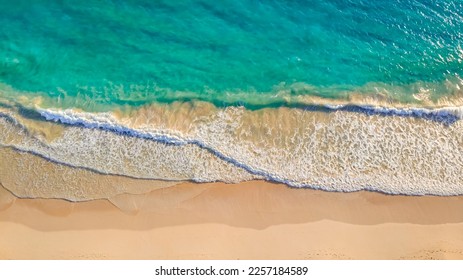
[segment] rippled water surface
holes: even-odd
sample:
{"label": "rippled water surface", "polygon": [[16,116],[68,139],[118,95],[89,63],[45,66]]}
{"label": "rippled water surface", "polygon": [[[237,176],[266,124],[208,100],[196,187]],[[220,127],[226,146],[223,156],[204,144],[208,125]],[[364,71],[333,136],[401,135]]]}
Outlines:
{"label": "rippled water surface", "polygon": [[263,104],[270,103],[271,95],[261,94],[289,88],[289,95],[313,95],[335,98],[346,98],[346,92],[359,92],[372,95],[379,88],[400,101],[414,101],[412,95],[421,89],[431,88],[436,98],[455,91],[441,84],[447,80],[452,84],[462,82],[459,78],[463,72],[463,1],[440,0],[436,1],[390,0],[366,1],[359,0],[291,1],[277,1],[225,0],[220,2],[208,0],[156,1],[13,1],[1,0],[0,8],[0,81],[18,90],[56,97],[89,96],[99,103],[137,105],[154,101],[171,102],[177,100],[201,99],[219,104],[229,102],[256,103]]}

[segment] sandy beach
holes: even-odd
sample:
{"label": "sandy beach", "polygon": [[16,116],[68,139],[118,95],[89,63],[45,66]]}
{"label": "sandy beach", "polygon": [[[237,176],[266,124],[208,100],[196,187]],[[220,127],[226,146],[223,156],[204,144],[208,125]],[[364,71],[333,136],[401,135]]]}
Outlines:
{"label": "sandy beach", "polygon": [[243,1],[120,1],[50,1],[37,4],[0,1],[0,238],[0,259],[355,259],[463,259],[463,1]]}
{"label": "sandy beach", "polygon": [[259,181],[252,181],[240,184],[227,184],[219,183],[197,184],[187,183],[138,195],[121,194],[109,200],[98,200],[86,202],[71,202],[54,199],[18,199],[2,188],[0,210],[0,258],[5,259],[463,259],[463,197],[421,197],[393,196],[370,192],[336,193],[305,189],[292,189],[285,186]]}

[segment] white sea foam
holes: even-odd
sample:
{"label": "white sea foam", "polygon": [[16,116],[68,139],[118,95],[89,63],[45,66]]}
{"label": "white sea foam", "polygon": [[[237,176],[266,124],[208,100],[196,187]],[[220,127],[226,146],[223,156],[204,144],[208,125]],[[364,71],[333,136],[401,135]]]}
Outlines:
{"label": "white sea foam", "polygon": [[[425,194],[444,195],[463,195],[463,126],[460,120],[447,123],[431,117],[461,116],[461,108],[425,109],[399,109],[375,107],[366,108],[379,114],[366,114],[344,110],[338,106],[335,111],[321,112],[286,108],[249,111],[240,107],[226,107],[197,120],[190,120],[189,131],[183,132],[152,126],[148,123],[130,127],[129,122],[110,113],[97,114],[65,110],[37,109],[46,120],[72,125],[65,129],[63,135],[50,142],[31,136],[26,132],[18,134],[17,130],[25,129],[1,119],[2,132],[0,143],[44,156],[52,160],[70,165],[88,168],[104,173],[119,174],[141,178],[169,180],[192,180],[200,182],[220,181],[233,182],[255,179],[264,179],[285,183],[292,186],[318,188],[331,191],[346,191],[369,190],[398,194],[421,195]],[[21,140],[7,140],[14,132]],[[420,119],[421,114],[427,115]]]}
{"label": "white sea foam", "polygon": [[[463,107],[455,107],[429,108],[408,107],[402,108],[386,107],[367,105],[357,105],[359,107],[372,112],[377,113],[389,115],[406,116],[427,117],[431,118],[436,117],[436,118],[441,117],[445,118],[454,116],[457,120],[463,118]],[[341,108],[347,105],[342,105],[337,109]]]}

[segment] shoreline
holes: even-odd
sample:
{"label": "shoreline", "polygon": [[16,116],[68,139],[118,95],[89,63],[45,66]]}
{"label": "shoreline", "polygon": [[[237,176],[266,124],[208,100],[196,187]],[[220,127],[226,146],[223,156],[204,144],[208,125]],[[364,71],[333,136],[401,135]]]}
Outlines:
{"label": "shoreline", "polygon": [[[366,190],[387,193],[413,195],[461,195],[461,134],[463,128],[461,120],[448,124],[420,118],[361,114],[347,111],[325,112],[313,112],[283,108],[258,111],[248,111],[242,108],[229,108],[217,111],[207,106],[197,108],[191,104],[182,104],[177,108],[149,107],[139,111],[135,115],[113,116],[109,114],[93,115],[78,113],[67,116],[68,124],[62,124],[60,119],[43,120],[24,117],[18,111],[8,119],[0,118],[0,126],[5,132],[0,138],[0,145],[40,156],[46,160],[76,168],[86,169],[104,174],[114,174],[135,178],[163,181],[225,182],[232,183],[263,179],[293,186],[347,192]],[[82,126],[85,118],[90,121],[89,127]]]}
{"label": "shoreline", "polygon": [[[409,168],[412,163],[422,168],[412,169],[415,180],[407,182],[413,193],[424,193],[427,179],[436,193],[461,193],[459,156],[461,121],[449,127],[424,120],[406,120],[395,117],[364,116],[348,113],[353,118],[345,118],[337,114],[313,113],[302,116],[282,108],[274,113],[261,115],[255,112],[250,115],[230,114],[230,118],[240,116],[248,134],[228,127],[234,122],[222,122],[223,115],[216,115],[218,130],[198,130],[199,135],[207,136],[218,145],[228,141],[230,153],[241,149],[234,144],[248,141],[263,142],[262,149],[248,149],[250,161],[261,160],[255,151],[266,154],[269,160],[261,163],[272,165],[277,158],[280,165],[274,165],[276,171],[291,177],[296,168],[310,180],[311,163],[324,172],[319,174],[321,180],[347,175],[357,180],[363,173],[368,191],[334,192],[302,188],[291,188],[285,185],[261,180],[246,180],[240,183],[182,183],[140,179],[94,172],[89,169],[55,163],[40,156],[6,147],[0,148],[0,183],[20,199],[5,190],[0,191],[0,259],[463,259],[463,196],[417,196],[380,193],[377,189],[371,189],[372,179],[384,178],[384,185],[396,180],[397,186],[404,186],[404,180],[394,175],[394,170],[374,167],[372,173],[364,172],[348,174],[345,168],[367,166],[374,160],[381,163],[385,155],[402,155],[407,157],[393,159],[400,167]],[[199,174],[216,181],[215,170],[235,181],[240,169],[214,160],[208,152],[193,146],[175,146],[118,135],[95,129],[83,129],[49,122],[23,119],[24,127],[17,127],[18,123],[4,122],[3,142],[42,149],[44,154],[52,154],[84,164],[108,164],[128,149],[144,147],[142,151],[134,150],[114,163],[128,171],[137,172],[150,160],[152,165],[146,165],[145,172],[194,178]],[[163,114],[153,123],[169,123],[179,131],[189,128],[189,107],[175,115]],[[299,146],[291,144],[288,132],[299,132],[294,137],[318,136],[305,144],[319,161],[309,161]],[[282,126],[269,137],[259,124],[293,124],[289,127]],[[236,142],[233,137],[219,138],[232,131],[240,132]],[[403,150],[389,150],[395,143],[406,143]],[[345,181],[346,186],[353,188],[362,185],[352,181]],[[365,142],[370,143],[371,153],[363,154]],[[356,166],[346,159],[359,155]],[[351,148],[351,155],[343,144],[360,144]],[[402,154],[406,149],[417,148],[416,153]],[[336,156],[325,165],[327,155]],[[398,138],[389,138],[392,132],[398,132]],[[347,143],[341,132],[354,141]],[[286,153],[277,155],[271,152],[276,149]],[[345,132],[344,125],[352,129],[352,133]],[[443,192],[445,182],[449,183],[447,192]],[[330,124],[341,124],[334,129],[330,129]],[[339,190],[335,181],[331,190]],[[139,155],[139,162],[129,155]],[[140,118],[142,124],[150,118]],[[425,171],[420,163],[427,163]],[[293,159],[293,167],[287,164]]]}
{"label": "shoreline", "polygon": [[[108,200],[96,200],[85,202],[71,202],[54,199],[14,199],[0,206],[0,259],[7,259],[463,259],[463,197],[395,196],[363,191],[355,193],[336,193],[314,190],[289,188],[283,185],[259,181],[253,181],[237,184],[211,183],[202,184],[186,183],[141,194],[120,194]],[[4,192],[0,194],[3,202],[8,200]]]}

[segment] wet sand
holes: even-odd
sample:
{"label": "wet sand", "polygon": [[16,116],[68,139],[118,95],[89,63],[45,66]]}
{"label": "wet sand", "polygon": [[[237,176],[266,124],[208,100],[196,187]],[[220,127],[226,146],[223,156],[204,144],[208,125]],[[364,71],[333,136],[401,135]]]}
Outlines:
{"label": "wet sand", "polygon": [[154,190],[146,194],[120,194],[108,200],[99,200],[84,202],[72,202],[55,199],[18,199],[4,189],[0,192],[0,259],[7,259],[463,259],[463,197],[429,197],[393,196],[370,192],[336,193],[305,189],[292,189],[287,186],[259,181],[252,181],[239,184],[210,183],[206,184],[186,183],[171,187]]}

